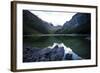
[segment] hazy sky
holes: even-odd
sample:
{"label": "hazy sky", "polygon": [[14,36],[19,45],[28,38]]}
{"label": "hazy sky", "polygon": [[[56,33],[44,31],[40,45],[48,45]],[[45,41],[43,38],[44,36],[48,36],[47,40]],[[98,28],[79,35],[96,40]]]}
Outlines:
{"label": "hazy sky", "polygon": [[73,13],[63,12],[50,12],[36,11],[31,11],[29,12],[33,13],[43,20],[47,22],[51,23],[55,26],[59,25],[63,25],[66,21],[69,21],[72,17],[72,16],[76,14],[77,13]]}

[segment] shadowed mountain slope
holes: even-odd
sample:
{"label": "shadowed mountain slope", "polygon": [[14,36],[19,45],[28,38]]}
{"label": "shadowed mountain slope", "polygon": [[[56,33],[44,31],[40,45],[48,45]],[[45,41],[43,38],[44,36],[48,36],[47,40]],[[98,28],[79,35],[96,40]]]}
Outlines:
{"label": "shadowed mountain slope", "polygon": [[82,34],[89,34],[91,30],[90,27],[91,29],[91,18],[90,20],[91,16],[90,13],[76,13],[78,14],[74,15],[70,21],[66,21],[63,26],[62,29],[59,30],[55,33],[66,33],[73,34],[71,33]]}

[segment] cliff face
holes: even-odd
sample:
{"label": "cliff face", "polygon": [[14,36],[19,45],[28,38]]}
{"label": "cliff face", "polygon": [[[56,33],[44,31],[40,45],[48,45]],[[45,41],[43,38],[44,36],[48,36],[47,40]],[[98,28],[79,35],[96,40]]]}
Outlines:
{"label": "cliff face", "polygon": [[23,24],[24,26],[23,27],[24,35],[31,34],[43,33],[46,34],[50,32],[49,30],[52,28],[52,24],[44,21],[37,16],[33,14],[29,11],[27,10],[23,10]]}
{"label": "cliff face", "polygon": [[72,17],[73,18],[69,21],[66,21],[63,26],[57,27],[59,26],[53,26],[53,24],[51,23],[47,23],[49,22],[44,21],[34,14],[27,10],[23,10],[23,26],[24,24],[23,29],[25,35],[30,34],[36,34],[40,33],[44,34],[53,33],[60,34],[58,33],[64,34],[68,34],[66,33],[70,34],[74,34],[72,33],[77,34],[89,34],[91,30],[91,21],[90,17],[91,19],[91,14],[89,13],[78,13]]}
{"label": "cliff face", "polygon": [[71,33],[82,34],[89,34],[91,30],[90,27],[91,29],[91,18],[90,20],[91,16],[90,13],[76,13],[78,14],[74,15],[70,21],[66,21],[63,26],[62,29],[59,30],[55,33],[66,33],[73,34]]}

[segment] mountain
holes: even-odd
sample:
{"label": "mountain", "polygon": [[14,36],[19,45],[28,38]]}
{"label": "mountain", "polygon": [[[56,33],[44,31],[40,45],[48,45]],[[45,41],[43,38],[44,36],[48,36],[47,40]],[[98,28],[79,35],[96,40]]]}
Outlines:
{"label": "mountain", "polygon": [[61,29],[54,33],[60,33],[65,34],[66,33],[70,34],[74,33],[79,34],[89,34],[91,30],[91,18],[90,20],[91,16],[90,13],[76,13],[78,14],[74,15],[70,21],[66,21],[63,26],[62,29]]}
{"label": "mountain", "polygon": [[53,24],[51,23],[49,23],[43,20],[34,14],[27,10],[23,10],[23,34],[25,35],[40,34],[55,34],[53,33],[58,34],[74,34],[72,33],[77,34],[90,34],[91,30],[91,20],[90,17],[91,19],[91,14],[89,13],[78,13],[74,15],[70,21],[66,21],[63,26],[53,26]]}
{"label": "mountain", "polygon": [[51,31],[53,27],[53,24],[49,23],[45,21],[44,21],[34,14],[27,10],[23,10],[23,33],[24,35],[28,35],[32,34],[30,35],[35,34],[47,34],[53,32]]}

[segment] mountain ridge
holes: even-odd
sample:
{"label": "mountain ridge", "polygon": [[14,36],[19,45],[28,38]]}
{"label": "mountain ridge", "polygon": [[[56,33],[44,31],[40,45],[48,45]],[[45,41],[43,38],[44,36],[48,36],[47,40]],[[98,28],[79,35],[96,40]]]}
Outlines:
{"label": "mountain ridge", "polygon": [[64,26],[53,26],[53,24],[51,23],[49,23],[43,20],[34,14],[27,10],[23,10],[23,26],[24,24],[23,29],[23,34],[25,35],[40,34],[74,34],[72,33],[77,34],[90,34],[91,30],[90,26],[91,28],[91,18],[90,20],[91,16],[90,13],[78,13],[74,15],[70,21],[66,21],[63,25]]}

